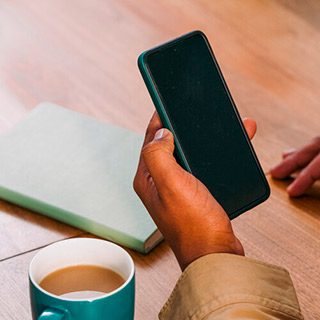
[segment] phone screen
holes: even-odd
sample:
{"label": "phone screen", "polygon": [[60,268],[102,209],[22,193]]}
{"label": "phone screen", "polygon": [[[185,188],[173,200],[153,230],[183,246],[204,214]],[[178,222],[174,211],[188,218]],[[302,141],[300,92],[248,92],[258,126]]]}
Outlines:
{"label": "phone screen", "polygon": [[257,160],[240,123],[232,101],[206,40],[201,34],[196,34],[152,52],[147,57],[146,63],[155,86],[182,150],[193,174],[202,181],[230,216],[231,215],[266,195],[266,183]]}

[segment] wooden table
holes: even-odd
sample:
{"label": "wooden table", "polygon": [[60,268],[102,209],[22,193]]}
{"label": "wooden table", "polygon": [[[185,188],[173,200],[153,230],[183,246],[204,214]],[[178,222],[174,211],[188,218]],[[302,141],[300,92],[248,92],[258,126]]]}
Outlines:
{"label": "wooden table", "polygon": [[[138,1],[106,0],[35,0],[31,1],[3,0],[0,4],[0,132],[7,131],[41,101],[50,101],[142,133],[154,109],[137,69],[136,58],[141,51],[194,29],[202,29],[208,36],[242,116],[252,116],[258,121],[258,132],[253,142],[265,171],[279,161],[283,149],[301,145],[319,133],[320,115],[320,5],[319,1],[253,0],[242,1],[220,0],[178,0]],[[298,199],[289,199],[285,191],[288,181],[274,181],[269,179],[272,191],[271,199],[235,220],[232,224],[244,245],[248,256],[285,267],[291,272],[305,319],[320,319],[320,185],[314,187],[309,194]],[[27,274],[28,263],[40,248],[58,240],[83,235],[81,231],[5,202],[0,201],[0,319],[30,319]],[[154,319],[175,284],[180,272],[171,250],[164,242],[147,257],[130,251],[136,263],[137,277],[136,319]]]}

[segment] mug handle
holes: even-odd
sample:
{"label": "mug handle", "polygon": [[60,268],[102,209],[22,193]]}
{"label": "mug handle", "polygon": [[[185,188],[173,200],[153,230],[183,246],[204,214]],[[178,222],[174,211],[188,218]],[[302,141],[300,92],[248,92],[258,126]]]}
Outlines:
{"label": "mug handle", "polygon": [[48,308],[44,310],[38,318],[38,320],[68,320],[66,312],[63,311],[58,309]]}

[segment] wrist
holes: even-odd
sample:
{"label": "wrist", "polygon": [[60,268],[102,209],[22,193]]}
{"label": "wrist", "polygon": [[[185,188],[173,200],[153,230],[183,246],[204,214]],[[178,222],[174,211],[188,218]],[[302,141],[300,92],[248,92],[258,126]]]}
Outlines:
{"label": "wrist", "polygon": [[201,245],[192,244],[186,245],[175,246],[171,246],[177,259],[179,264],[182,271],[189,265],[193,262],[200,258],[209,254],[220,253],[225,253],[244,256],[245,255],[243,247],[240,241],[234,236],[234,241],[227,243],[205,243]]}

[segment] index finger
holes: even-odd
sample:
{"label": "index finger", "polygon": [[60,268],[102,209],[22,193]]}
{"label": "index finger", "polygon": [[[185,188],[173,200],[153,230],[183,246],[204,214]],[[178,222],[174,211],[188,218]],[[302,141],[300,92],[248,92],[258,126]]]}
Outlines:
{"label": "index finger", "polygon": [[270,170],[271,175],[275,178],[281,179],[287,177],[291,174],[298,170],[298,169],[303,168],[309,164],[317,155],[320,151],[320,145],[318,140],[315,140],[310,143],[299,150],[285,157],[282,162]]}
{"label": "index finger", "polygon": [[291,185],[289,186],[287,190],[290,196],[294,197],[302,195],[305,191],[314,184],[314,182],[320,179],[320,154],[314,158],[306,168],[302,171],[301,172]]}

